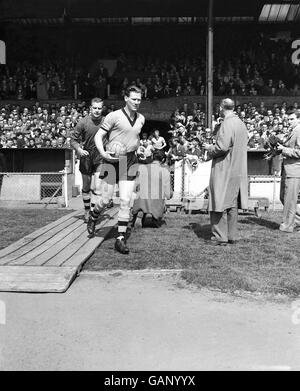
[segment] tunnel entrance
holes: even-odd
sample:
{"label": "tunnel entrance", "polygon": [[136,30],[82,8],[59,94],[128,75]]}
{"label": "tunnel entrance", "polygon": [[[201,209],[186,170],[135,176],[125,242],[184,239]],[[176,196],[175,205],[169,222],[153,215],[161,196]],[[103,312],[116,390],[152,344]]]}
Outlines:
{"label": "tunnel entrance", "polygon": [[151,120],[146,120],[142,130],[142,133],[145,132],[150,136],[151,132],[152,134],[154,130],[157,129],[160,131],[160,135],[165,138],[166,142],[167,141],[171,138],[171,134],[167,132],[170,130],[170,126],[168,122],[163,121]]}

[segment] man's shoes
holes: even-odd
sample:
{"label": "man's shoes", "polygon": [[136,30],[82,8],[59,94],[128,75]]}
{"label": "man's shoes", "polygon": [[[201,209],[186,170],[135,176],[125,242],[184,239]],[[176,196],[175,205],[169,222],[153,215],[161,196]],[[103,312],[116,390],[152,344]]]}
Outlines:
{"label": "man's shoes", "polygon": [[87,226],[87,230],[89,234],[89,236],[90,238],[94,236],[95,234],[96,221],[97,222],[90,214],[88,219]]}
{"label": "man's shoes", "polygon": [[85,210],[84,215],[84,222],[87,223],[89,219],[89,210]]}
{"label": "man's shoes", "polygon": [[107,205],[106,204],[106,208],[112,208],[114,205],[114,203],[112,199],[111,199]]}
{"label": "man's shoes", "polygon": [[286,228],[286,226],[282,223],[281,225],[280,223],[279,230],[283,232],[292,233],[294,232],[293,228]]}
{"label": "man's shoes", "polygon": [[210,239],[210,241],[208,241],[209,244],[213,246],[225,246],[229,243],[225,241],[221,241],[219,240],[214,236],[213,235]]}
{"label": "man's shoes", "polygon": [[121,253],[122,254],[128,254],[129,252],[129,250],[127,246],[126,247],[126,242],[124,236],[120,237],[118,237],[115,242],[115,250]]}
{"label": "man's shoes", "polygon": [[227,246],[228,244],[228,242],[225,242],[217,240],[213,240],[209,242],[210,245],[215,246]]}
{"label": "man's shoes", "polygon": [[215,245],[220,245],[233,244],[237,244],[235,243],[238,241],[234,240],[229,239],[226,243],[226,241],[220,241],[214,236],[213,235],[210,239],[212,244],[213,243],[218,243]]}

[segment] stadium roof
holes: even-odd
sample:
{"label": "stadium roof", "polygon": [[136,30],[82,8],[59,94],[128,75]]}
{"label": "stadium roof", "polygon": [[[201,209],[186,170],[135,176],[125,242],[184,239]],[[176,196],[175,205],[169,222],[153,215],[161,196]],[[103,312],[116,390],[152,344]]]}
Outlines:
{"label": "stadium roof", "polygon": [[286,3],[276,4],[265,4],[260,14],[259,19],[260,22],[300,22],[300,2],[294,4],[290,2]]}
{"label": "stadium roof", "polygon": [[[0,1],[0,21],[35,20],[44,19],[53,20],[61,20],[78,21],[82,19],[93,19],[101,21],[104,18],[112,18],[149,17],[171,17],[183,18],[190,17],[199,22],[206,20],[209,0],[25,0]],[[214,15],[217,21],[244,21],[273,22],[295,22],[300,20],[300,7],[299,0],[283,0],[279,1],[257,0],[214,0]]]}

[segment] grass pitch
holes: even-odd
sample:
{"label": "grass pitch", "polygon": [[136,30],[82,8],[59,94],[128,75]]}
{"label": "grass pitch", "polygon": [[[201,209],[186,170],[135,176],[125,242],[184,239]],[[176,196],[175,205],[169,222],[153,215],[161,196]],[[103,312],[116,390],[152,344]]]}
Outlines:
{"label": "grass pitch", "polygon": [[71,212],[68,210],[49,209],[49,210],[38,208],[40,209],[34,209],[4,208],[0,208],[0,249],[1,249],[29,234],[38,229],[52,222]]}
{"label": "grass pitch", "polygon": [[239,242],[233,245],[214,247],[208,243],[211,235],[208,215],[204,214],[180,215],[172,212],[165,217],[166,224],[159,228],[141,228],[133,231],[128,241],[130,255],[121,255],[114,250],[114,237],[113,233],[101,246],[83,268],[87,270],[113,270],[122,269],[126,270],[159,269],[183,269],[182,276],[185,280],[200,287],[216,288],[225,291],[235,291],[239,290],[272,294],[286,294],[292,296],[300,295],[300,248],[299,243],[300,233],[286,234],[278,230],[281,219],[282,212],[269,212],[260,218],[250,215],[239,215]]}
{"label": "grass pitch", "polygon": [[[294,297],[300,295],[300,248],[299,244],[300,232],[289,234],[283,233],[277,229],[281,221],[282,212],[269,212],[260,218],[250,215],[239,215],[239,233],[240,239],[237,244],[224,247],[214,247],[209,244],[210,232],[209,216],[205,214],[195,214],[189,215],[173,213],[167,214],[165,218],[166,224],[159,228],[149,227],[134,229],[128,241],[130,255],[121,255],[114,250],[114,241],[115,231],[110,235],[85,265],[84,270],[102,271],[107,270],[182,269],[181,277],[188,282],[200,287],[215,288],[224,291],[244,291],[274,294],[285,294]],[[0,208],[0,249],[70,212],[56,209],[47,210],[43,209],[8,209]]]}

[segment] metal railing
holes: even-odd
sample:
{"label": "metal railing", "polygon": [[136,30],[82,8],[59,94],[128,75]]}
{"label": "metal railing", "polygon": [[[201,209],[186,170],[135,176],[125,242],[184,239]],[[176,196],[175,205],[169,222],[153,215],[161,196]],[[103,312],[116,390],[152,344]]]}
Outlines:
{"label": "metal railing", "polygon": [[70,195],[70,186],[68,186],[68,170],[65,169],[60,172],[32,172],[28,173],[14,172],[0,172],[0,200],[5,201],[26,201],[29,203],[44,203],[46,208],[50,203],[54,203],[68,207]]}
{"label": "metal railing", "polygon": [[[248,175],[248,196],[254,198],[265,198],[269,200],[270,205],[271,209],[275,210],[281,202],[280,201],[280,196],[281,176],[276,172],[272,175]],[[176,199],[181,200],[188,197],[194,198],[189,193],[188,181],[187,174],[187,164],[183,159],[182,163],[175,168],[174,166],[171,166],[170,171],[171,175],[170,176],[171,187],[174,193]],[[204,197],[206,193],[202,192],[198,194],[198,198]],[[300,204],[300,194],[299,192],[298,201]]]}

